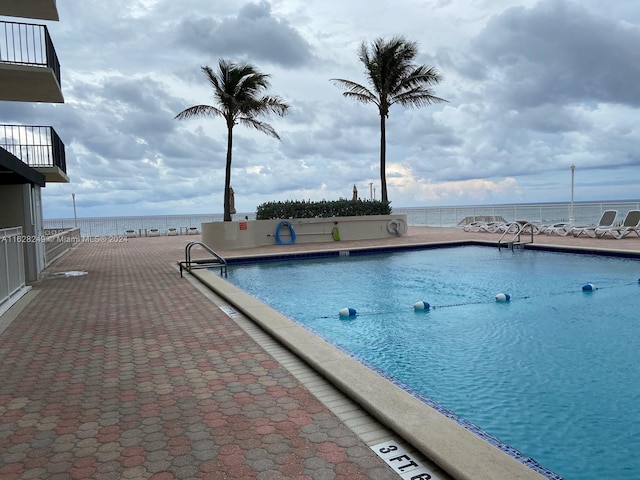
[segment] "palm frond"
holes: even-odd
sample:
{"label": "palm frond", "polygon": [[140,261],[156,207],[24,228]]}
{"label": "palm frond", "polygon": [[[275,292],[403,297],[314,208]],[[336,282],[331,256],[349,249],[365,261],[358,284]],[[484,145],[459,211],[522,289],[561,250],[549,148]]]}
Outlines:
{"label": "palm frond", "polygon": [[280,140],[279,136],[273,127],[269,124],[265,122],[262,122],[253,117],[239,117],[238,122],[242,125],[248,127],[253,128],[274,138]]}
{"label": "palm frond", "polygon": [[353,99],[362,103],[378,103],[378,97],[366,87],[350,80],[333,78],[329,80],[335,85],[344,90],[343,96]]}
{"label": "palm frond", "polygon": [[404,106],[415,107],[420,107],[438,103],[444,103],[448,101],[432,94],[431,90],[425,90],[417,88],[401,93],[392,97],[389,102],[389,106],[396,103]]}
{"label": "palm frond", "polygon": [[244,99],[238,103],[238,113],[247,116],[256,116],[264,114],[275,114],[283,117],[287,112],[289,107],[280,97],[274,96],[262,96],[264,97],[256,98],[250,97]]}
{"label": "palm frond", "polygon": [[206,105],[198,105],[187,108],[175,116],[174,119],[181,120],[191,118],[195,116],[224,116],[224,113],[218,108],[214,106]]}

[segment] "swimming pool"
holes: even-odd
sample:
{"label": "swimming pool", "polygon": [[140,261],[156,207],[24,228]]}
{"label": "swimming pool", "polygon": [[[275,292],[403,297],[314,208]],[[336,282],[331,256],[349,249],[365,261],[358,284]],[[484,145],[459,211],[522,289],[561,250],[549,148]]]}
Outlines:
{"label": "swimming pool", "polygon": [[[639,286],[640,262],[636,260],[522,250],[514,251],[482,247],[462,247],[361,256],[230,266],[228,280],[373,366],[449,409],[568,479],[632,478],[639,469],[640,421],[635,414],[640,398],[640,377],[637,366],[640,359],[640,323],[633,320],[640,306]],[[360,313],[354,319],[339,318],[338,311],[344,307],[353,307]],[[429,312],[415,312],[412,305],[422,299],[433,305]],[[500,291],[511,294],[511,303],[497,303],[494,296]],[[590,281],[599,289],[585,294],[580,287]]]}

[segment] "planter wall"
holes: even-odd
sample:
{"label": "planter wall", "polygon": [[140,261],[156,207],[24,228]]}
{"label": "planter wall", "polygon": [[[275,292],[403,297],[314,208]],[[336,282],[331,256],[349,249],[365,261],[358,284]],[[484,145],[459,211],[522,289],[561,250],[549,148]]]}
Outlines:
{"label": "planter wall", "polygon": [[[380,239],[394,237],[398,234],[405,234],[407,229],[406,214],[398,215],[379,215],[325,218],[307,218],[284,220],[263,220],[202,223],[202,242],[214,249],[239,249],[280,244],[285,245],[290,244],[326,242],[335,242],[353,240]],[[334,235],[339,236],[340,241],[335,239]]]}

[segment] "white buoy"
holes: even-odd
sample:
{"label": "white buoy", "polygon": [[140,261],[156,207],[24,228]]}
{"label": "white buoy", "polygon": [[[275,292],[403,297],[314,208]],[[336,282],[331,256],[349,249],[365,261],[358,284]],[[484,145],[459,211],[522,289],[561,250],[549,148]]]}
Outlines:
{"label": "white buoy", "polygon": [[588,292],[597,290],[597,286],[596,288],[592,283],[588,283],[582,286],[582,291]]}
{"label": "white buoy", "polygon": [[510,300],[510,295],[505,293],[498,293],[495,298],[497,302],[509,302]]}
{"label": "white buoy", "polygon": [[430,309],[430,305],[428,302],[424,301],[419,301],[414,304],[414,310],[428,310]]}
{"label": "white buoy", "polygon": [[341,317],[353,317],[357,315],[357,311],[355,309],[351,308],[344,308],[339,311],[340,318]]}

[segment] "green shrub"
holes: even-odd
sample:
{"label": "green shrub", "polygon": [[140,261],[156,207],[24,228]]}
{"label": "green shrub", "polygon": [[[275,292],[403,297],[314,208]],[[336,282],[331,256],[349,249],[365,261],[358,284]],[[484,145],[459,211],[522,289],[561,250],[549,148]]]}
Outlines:
{"label": "green shrub", "polygon": [[279,219],[306,218],[325,218],[351,216],[376,215],[387,215],[391,214],[390,202],[383,202],[375,200],[352,200],[343,199],[335,201],[317,201],[319,202],[305,201],[267,202],[258,206],[256,210],[256,220]]}

